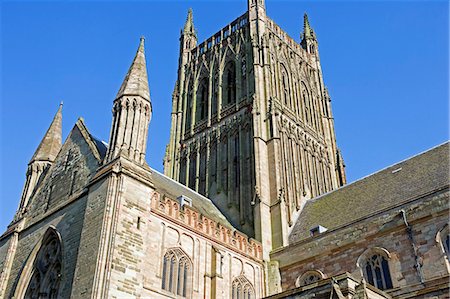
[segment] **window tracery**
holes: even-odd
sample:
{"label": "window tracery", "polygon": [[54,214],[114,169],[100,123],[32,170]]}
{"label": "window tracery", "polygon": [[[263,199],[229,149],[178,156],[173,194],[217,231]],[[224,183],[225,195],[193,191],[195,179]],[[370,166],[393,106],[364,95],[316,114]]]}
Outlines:
{"label": "window tracery", "polygon": [[51,299],[58,298],[59,286],[60,288],[62,262],[61,245],[59,238],[53,230],[50,230],[44,238],[41,246],[34,262],[30,281],[24,296],[25,299],[46,298]]}
{"label": "window tracery", "polygon": [[384,290],[393,288],[393,285],[390,271],[389,262],[390,257],[388,252],[384,249],[380,248],[373,248],[363,255],[358,259],[358,265],[362,270],[364,277],[368,283],[374,286],[379,289]]}
{"label": "window tracery", "polygon": [[184,252],[181,248],[170,248],[166,253],[163,260],[162,277],[162,289],[182,298],[189,298],[191,291],[191,280],[192,264],[188,256]]}
{"label": "window tracery", "polygon": [[231,298],[234,299],[254,299],[255,297],[255,293],[253,287],[251,283],[244,275],[240,275],[233,280],[232,285],[232,294]]}
{"label": "window tracery", "polygon": [[300,276],[297,279],[296,283],[296,287],[300,287],[305,286],[323,279],[324,277],[323,273],[320,272],[316,270],[311,270],[304,273]]}

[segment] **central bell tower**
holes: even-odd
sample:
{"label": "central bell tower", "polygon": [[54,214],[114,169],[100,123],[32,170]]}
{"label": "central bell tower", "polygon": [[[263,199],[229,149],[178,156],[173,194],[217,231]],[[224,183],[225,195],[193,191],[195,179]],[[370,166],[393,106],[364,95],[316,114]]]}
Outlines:
{"label": "central bell tower", "polygon": [[235,227],[262,242],[266,258],[271,249],[287,245],[289,234],[306,201],[337,188],[346,182],[342,158],[336,145],[330,99],[323,80],[316,36],[305,14],[303,18],[303,30],[300,41],[295,41],[267,16],[264,0],[248,0],[248,11],[198,45],[191,9],[181,34],[178,76],[172,99],[172,127],[164,161],[165,174],[196,191],[210,198]]}

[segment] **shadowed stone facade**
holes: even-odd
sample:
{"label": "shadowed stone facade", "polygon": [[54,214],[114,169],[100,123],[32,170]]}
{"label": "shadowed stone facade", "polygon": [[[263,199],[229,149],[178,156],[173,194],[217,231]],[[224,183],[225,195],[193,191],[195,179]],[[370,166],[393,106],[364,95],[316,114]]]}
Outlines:
{"label": "shadowed stone facade", "polygon": [[62,104],[29,164],[22,196],[14,219],[0,238],[0,298],[308,298],[353,299],[448,298],[450,237],[448,224],[449,202],[449,142],[347,185],[343,160],[336,143],[329,96],[323,81],[316,36],[305,14],[300,44],[294,41],[267,16],[264,0],[248,0],[248,11],[202,43],[198,43],[191,9],[181,33],[178,77],[173,95],[171,135],[164,161],[164,175],[146,164],[145,154],[152,109],[143,37],[114,102],[110,136],[108,144],[92,136],[80,117],[66,140],[62,142]]}

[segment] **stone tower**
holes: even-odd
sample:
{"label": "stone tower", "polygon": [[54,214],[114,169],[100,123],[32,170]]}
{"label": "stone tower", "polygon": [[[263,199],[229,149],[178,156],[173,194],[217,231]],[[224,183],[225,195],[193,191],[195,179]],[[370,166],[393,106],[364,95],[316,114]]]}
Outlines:
{"label": "stone tower", "polygon": [[336,143],[329,95],[323,81],[316,37],[305,13],[303,33],[300,44],[290,37],[266,15],[264,0],[248,0],[248,11],[198,45],[191,11],[189,11],[186,23],[181,33],[178,78],[173,95],[172,123],[171,134],[164,161],[165,174],[212,199],[234,225],[249,235],[261,241],[267,250],[287,244],[290,230],[306,200],[335,189],[346,182],[342,161]]}
{"label": "stone tower", "polygon": [[117,157],[122,156],[139,164],[145,165],[145,156],[147,141],[148,128],[152,113],[147,73],[144,46],[144,38],[141,36],[140,44],[135,57],[121,86],[116,96],[113,106],[113,117],[108,151],[104,163],[108,163]]}
{"label": "stone tower", "polygon": [[21,214],[27,206],[30,198],[39,182],[53,163],[61,148],[62,140],[62,102],[51,124],[28,165],[25,184],[23,190],[17,216]]}

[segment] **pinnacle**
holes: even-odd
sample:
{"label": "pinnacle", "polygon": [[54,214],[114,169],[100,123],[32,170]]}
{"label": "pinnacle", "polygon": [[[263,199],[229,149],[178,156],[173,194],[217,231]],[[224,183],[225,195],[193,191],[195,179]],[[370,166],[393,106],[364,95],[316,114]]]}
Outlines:
{"label": "pinnacle", "polygon": [[135,57],[133,61],[117,94],[116,99],[126,95],[135,96],[140,96],[149,101],[150,101],[150,96],[148,80],[146,65],[145,52],[144,43],[145,45],[145,38],[142,36],[140,39],[140,43]]}
{"label": "pinnacle", "polygon": [[30,162],[31,163],[35,161],[48,161],[53,162],[55,159],[61,148],[62,140],[62,111],[63,103],[61,102],[58,110],[54,117],[52,122],[40,144],[39,145]]}
{"label": "pinnacle", "polygon": [[187,18],[185,23],[183,32],[186,34],[187,33],[196,35],[195,30],[193,22],[193,13],[192,8],[189,8]]}

